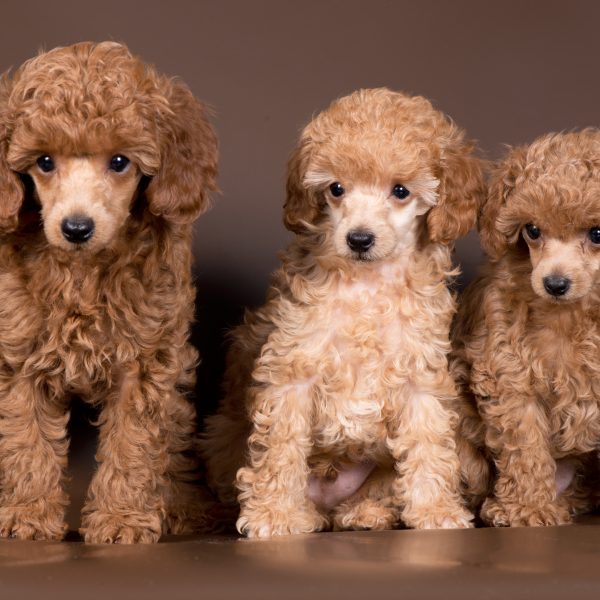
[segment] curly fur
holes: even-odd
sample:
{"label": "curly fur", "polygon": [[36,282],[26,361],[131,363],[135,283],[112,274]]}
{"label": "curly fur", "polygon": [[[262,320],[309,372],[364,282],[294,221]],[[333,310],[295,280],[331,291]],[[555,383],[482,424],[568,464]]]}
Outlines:
{"label": "curly fur", "polygon": [[[215,137],[202,108],[185,85],[161,75],[116,43],[82,43],[41,54],[1,80],[0,101],[0,535],[28,539],[60,539],[65,532],[64,513],[68,501],[63,486],[68,447],[67,430],[70,398],[75,395],[100,406],[98,464],[83,511],[82,531],[87,542],[155,542],[163,531],[183,532],[194,516],[196,464],[191,458],[195,411],[183,393],[193,385],[197,353],[187,341],[195,297],[191,281],[191,222],[208,207],[208,193],[215,188],[217,151]],[[96,232],[89,242],[74,245],[60,235],[60,222],[73,211],[96,218]],[[132,161],[125,173],[108,172],[108,162],[113,154],[125,155]],[[35,164],[40,155],[52,155],[57,169],[44,174]]]}
{"label": "curly fur", "polygon": [[[462,390],[461,430],[463,435],[460,452],[472,498],[476,501],[489,496],[482,508],[482,517],[489,523],[502,526],[555,525],[569,522],[571,513],[587,509],[593,501],[593,481],[597,479],[597,451],[600,440],[600,291],[600,245],[590,239],[590,230],[600,225],[600,131],[590,129],[575,133],[545,135],[527,147],[514,148],[493,170],[488,197],[478,221],[482,244],[491,260],[484,274],[467,289],[453,328],[454,351],[453,368]],[[561,275],[571,282],[565,294],[554,297],[544,286],[544,277]],[[529,238],[525,225],[536,225],[541,233],[538,239]]]}
{"label": "curly fur", "polygon": [[[207,421],[204,449],[209,483],[224,504],[242,504],[237,528],[250,537],[309,532],[333,526],[342,529],[384,529],[400,522],[417,528],[469,526],[471,517],[459,496],[459,469],[454,439],[456,389],[448,371],[449,327],[456,306],[446,283],[451,273],[451,241],[473,226],[482,189],[480,165],[460,130],[426,100],[382,89],[358,91],[333,103],[306,127],[289,163],[284,222],[297,235],[283,256],[263,307],[246,315],[245,323],[233,332],[225,381],[225,396],[218,413]],[[346,242],[347,233],[358,228],[372,230],[376,243],[365,253],[353,252]],[[343,485],[352,487],[350,495],[314,480],[322,476],[332,480],[343,470]],[[405,201],[394,197],[391,191],[400,183],[412,192]],[[335,181],[344,185],[344,196],[336,199],[328,189]]]}

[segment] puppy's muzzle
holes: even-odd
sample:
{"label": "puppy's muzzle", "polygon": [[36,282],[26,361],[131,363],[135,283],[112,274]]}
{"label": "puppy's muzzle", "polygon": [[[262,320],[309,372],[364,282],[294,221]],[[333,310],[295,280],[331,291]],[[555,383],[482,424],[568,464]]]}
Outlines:
{"label": "puppy's muzzle", "polygon": [[375,243],[375,235],[369,231],[363,230],[352,230],[347,234],[346,239],[347,245],[353,252],[364,253],[368,251]]}
{"label": "puppy's muzzle", "polygon": [[61,229],[63,236],[68,242],[76,244],[81,244],[89,240],[94,235],[95,223],[91,218],[80,215],[73,215],[62,220]]}
{"label": "puppy's muzzle", "polygon": [[546,291],[551,295],[555,297],[563,296],[570,289],[571,283],[570,279],[562,276],[551,275],[543,278],[543,284]]}

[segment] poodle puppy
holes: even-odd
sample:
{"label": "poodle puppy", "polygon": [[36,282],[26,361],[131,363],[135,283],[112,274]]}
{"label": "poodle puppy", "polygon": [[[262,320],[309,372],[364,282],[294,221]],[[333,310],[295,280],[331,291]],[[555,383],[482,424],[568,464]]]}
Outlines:
{"label": "poodle puppy", "polygon": [[464,506],[459,492],[460,476],[454,438],[456,389],[448,370],[449,328],[456,304],[446,282],[452,276],[451,243],[474,225],[482,189],[481,168],[462,132],[425,99],[381,89],[361,90],[336,101],[305,128],[289,163],[284,223],[296,235],[273,278],[265,306],[245,316],[245,322],[234,331],[225,380],[225,395],[218,413],[208,419],[203,446],[209,484],[224,504],[241,506],[237,529],[251,538],[316,531],[332,526],[339,529],[388,528],[400,521],[411,528],[470,527],[471,515]]}
{"label": "poodle puppy", "polygon": [[196,465],[187,455],[194,441],[194,408],[183,393],[193,384],[197,353],[187,342],[194,308],[194,292],[191,282],[191,222],[208,207],[208,192],[215,188],[217,150],[215,136],[200,105],[185,85],[159,74],[116,43],[82,43],[45,52],[23,64],[12,76],[3,75],[0,90],[0,536],[24,539],[61,539],[65,533],[64,512],[68,501],[63,486],[68,447],[67,428],[70,397],[77,396],[100,407],[98,465],[83,512],[82,531],[87,542],[155,542],[164,531],[182,532],[190,516]]}
{"label": "poodle puppy", "polygon": [[572,512],[583,510],[593,502],[590,475],[598,476],[595,464],[600,440],[600,275],[600,130],[588,129],[578,133],[552,134],[542,137],[527,147],[515,147],[494,169],[479,221],[481,244],[491,260],[485,273],[467,289],[453,327],[454,355],[451,363],[463,394],[460,415],[461,443],[459,450],[471,497],[485,499],[481,513],[484,521],[497,526],[536,526],[568,523]]}

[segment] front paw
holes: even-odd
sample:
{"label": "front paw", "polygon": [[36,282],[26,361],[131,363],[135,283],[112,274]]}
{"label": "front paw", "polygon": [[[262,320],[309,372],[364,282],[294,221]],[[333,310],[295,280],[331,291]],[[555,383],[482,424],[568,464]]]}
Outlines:
{"label": "front paw", "polygon": [[514,503],[502,502],[495,498],[488,498],[483,504],[481,510],[481,518],[486,524],[498,527],[547,526],[565,525],[571,523],[571,518],[567,509],[564,505],[556,502],[547,502],[538,506],[530,506]]}
{"label": "front paw", "polygon": [[450,506],[444,504],[440,506],[426,506],[419,510],[413,509],[408,513],[405,511],[402,515],[402,521],[408,527],[416,529],[448,529],[471,528],[474,526],[473,521],[474,515],[460,504]]}
{"label": "front paw", "polygon": [[267,537],[309,533],[320,531],[328,527],[328,519],[317,511],[314,507],[307,505],[287,511],[281,511],[268,507],[261,506],[251,507],[244,505],[241,510],[236,525],[239,532],[250,538],[269,538]]}
{"label": "front paw", "polygon": [[154,543],[159,540],[161,533],[161,520],[157,515],[149,514],[148,515],[131,513],[126,515],[117,515],[99,512],[93,512],[84,517],[80,531],[86,543],[91,544],[121,544]]}
{"label": "front paw", "polygon": [[5,506],[0,509],[0,537],[24,540],[63,540],[67,527],[63,519],[63,510],[45,506],[43,510],[36,506],[23,505],[21,506]]}

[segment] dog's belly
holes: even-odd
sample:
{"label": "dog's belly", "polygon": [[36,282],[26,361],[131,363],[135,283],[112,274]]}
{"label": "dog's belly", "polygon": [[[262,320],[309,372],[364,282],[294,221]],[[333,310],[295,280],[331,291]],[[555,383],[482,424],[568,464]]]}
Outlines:
{"label": "dog's belly", "polygon": [[307,497],[323,510],[330,510],[354,494],[363,484],[375,468],[375,463],[371,461],[365,461],[358,463],[339,463],[331,468],[334,472],[331,476],[323,476],[319,473],[312,473],[309,478],[307,492]]}
{"label": "dog's belly", "polygon": [[366,459],[384,460],[389,454],[386,445],[389,424],[399,414],[406,398],[420,388],[419,378],[427,374],[431,381],[443,369],[447,370],[448,330],[453,304],[445,287],[438,286],[434,317],[423,309],[424,301],[405,288],[400,294],[390,283],[370,294],[359,287],[358,292],[343,290],[327,301],[327,307],[317,306],[310,315],[311,329],[296,337],[294,363],[303,364],[301,371],[312,384],[313,425],[312,430],[314,443],[319,450],[354,461]]}

